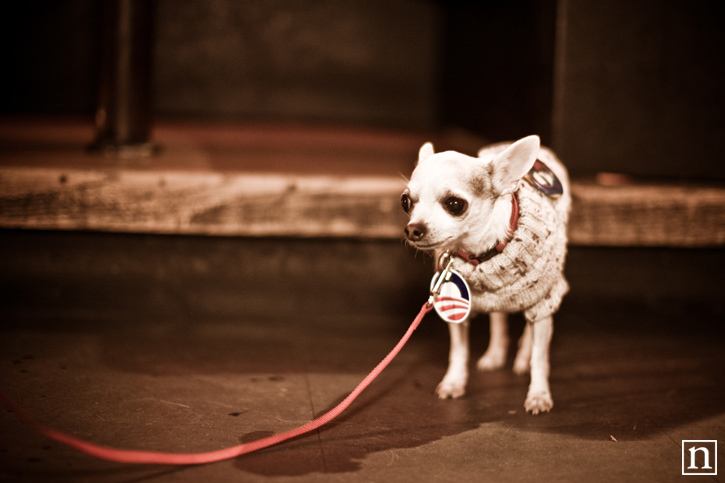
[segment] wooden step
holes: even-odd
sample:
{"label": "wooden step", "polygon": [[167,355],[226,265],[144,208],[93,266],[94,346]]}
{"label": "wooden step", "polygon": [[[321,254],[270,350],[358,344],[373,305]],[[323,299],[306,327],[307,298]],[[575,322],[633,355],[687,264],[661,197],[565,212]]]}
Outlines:
{"label": "wooden step", "polygon": [[[370,239],[400,239],[406,218],[399,206],[399,196],[414,165],[418,148],[427,138],[417,133],[401,133],[358,129],[305,126],[215,125],[162,123],[156,128],[154,138],[161,148],[157,156],[135,159],[108,158],[85,149],[94,132],[91,125],[81,122],[33,121],[0,121],[0,227],[6,228],[248,236],[347,237]],[[569,235],[571,244],[587,246],[659,246],[690,247],[722,246],[725,242],[725,187],[714,185],[640,182],[620,177],[572,180],[573,209]],[[436,137],[436,145],[474,152],[477,141],[458,136]]]}

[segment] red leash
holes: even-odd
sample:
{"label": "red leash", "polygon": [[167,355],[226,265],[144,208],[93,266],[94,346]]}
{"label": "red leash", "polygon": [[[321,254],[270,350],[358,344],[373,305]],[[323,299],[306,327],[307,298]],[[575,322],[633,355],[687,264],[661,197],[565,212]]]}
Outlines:
{"label": "red leash", "polygon": [[232,458],[278,444],[317,429],[331,421],[348,408],[351,404],[387,366],[392,361],[407,342],[424,317],[433,307],[431,303],[426,302],[402,338],[390,352],[363,380],[346,398],[330,411],[298,428],[255,441],[220,450],[202,453],[172,453],[116,449],[87,442],[48,428],[36,422],[0,391],[0,401],[21,420],[39,432],[57,441],[77,449],[89,455],[106,460],[125,463],[179,465],[190,465],[210,463]]}

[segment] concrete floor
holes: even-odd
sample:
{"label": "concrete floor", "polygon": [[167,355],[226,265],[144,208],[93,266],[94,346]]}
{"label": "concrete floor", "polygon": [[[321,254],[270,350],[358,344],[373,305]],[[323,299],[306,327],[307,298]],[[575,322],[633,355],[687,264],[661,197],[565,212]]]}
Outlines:
{"label": "concrete floor", "polygon": [[[0,286],[4,299],[0,313],[0,387],[41,422],[90,441],[126,448],[185,452],[210,451],[291,429],[324,412],[345,397],[398,340],[424,300],[429,264],[397,243],[309,240],[264,240],[0,231]],[[396,481],[572,481],[722,481],[722,477],[681,477],[681,439],[725,440],[722,250],[651,250],[571,248],[567,271],[573,290],[555,320],[551,382],[555,405],[551,413],[532,417],[522,410],[528,381],[506,370],[473,374],[466,397],[442,402],[431,394],[445,369],[448,343],[445,325],[430,314],[400,355],[349,410],[327,427],[291,442],[236,459],[197,467],[130,466],[96,460],[33,433],[8,412],[0,412],[0,481],[137,482],[196,481]],[[482,353],[487,341],[487,323],[473,325],[473,353]],[[519,334],[523,321],[514,317],[512,330]]]}

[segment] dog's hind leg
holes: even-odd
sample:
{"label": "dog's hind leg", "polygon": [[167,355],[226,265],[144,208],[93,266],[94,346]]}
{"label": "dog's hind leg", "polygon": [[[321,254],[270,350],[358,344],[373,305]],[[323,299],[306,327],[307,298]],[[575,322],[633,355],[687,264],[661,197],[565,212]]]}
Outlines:
{"label": "dog's hind leg", "polygon": [[454,398],[460,397],[464,395],[468,377],[469,345],[469,339],[468,320],[461,323],[449,323],[450,341],[449,366],[444,377],[437,387],[436,393],[441,399]]}
{"label": "dog's hind leg", "polygon": [[504,366],[508,352],[509,342],[507,316],[506,312],[492,312],[490,315],[490,338],[488,348],[478,361],[477,366],[478,370],[487,371],[498,369]]}
{"label": "dog's hind leg", "polygon": [[518,342],[518,349],[513,366],[513,372],[519,375],[523,375],[529,372],[530,368],[532,350],[533,340],[533,329],[532,324],[527,322],[524,327],[524,331]]}
{"label": "dog's hind leg", "polygon": [[549,384],[549,347],[553,332],[553,318],[549,316],[532,324],[533,338],[533,342],[531,354],[531,380],[526,400],[524,405],[526,410],[533,414],[537,414],[541,412],[548,412],[553,406],[553,402],[550,391]]}

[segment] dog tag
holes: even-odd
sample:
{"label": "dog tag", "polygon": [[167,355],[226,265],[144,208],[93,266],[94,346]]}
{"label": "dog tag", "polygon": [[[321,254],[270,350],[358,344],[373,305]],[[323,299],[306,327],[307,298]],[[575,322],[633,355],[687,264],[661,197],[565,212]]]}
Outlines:
{"label": "dog tag", "polygon": [[557,198],[562,195],[563,191],[562,185],[559,179],[547,165],[537,159],[529,172],[523,177],[529,182],[538,190],[545,194],[547,196],[553,198]]}
{"label": "dog tag", "polygon": [[449,269],[441,272],[436,272],[431,281],[431,290],[435,287],[441,274],[444,273],[446,278],[441,284],[439,293],[434,296],[433,303],[434,308],[440,317],[445,321],[451,323],[460,323],[466,320],[471,311],[471,301],[470,290],[467,283],[460,274],[453,270]]}

